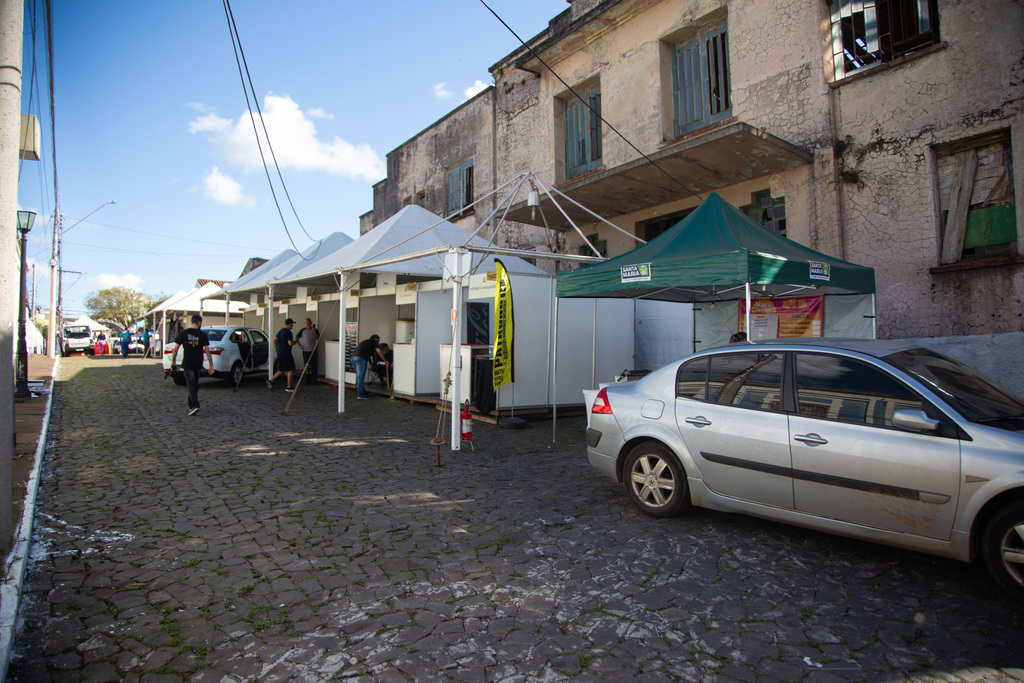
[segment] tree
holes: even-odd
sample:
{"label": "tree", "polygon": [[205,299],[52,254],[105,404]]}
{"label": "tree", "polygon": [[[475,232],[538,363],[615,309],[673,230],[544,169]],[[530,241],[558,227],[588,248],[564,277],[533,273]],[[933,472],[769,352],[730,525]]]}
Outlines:
{"label": "tree", "polygon": [[154,302],[151,298],[132,288],[116,286],[104,289],[90,296],[86,302],[86,306],[92,316],[98,320],[109,320],[124,329],[131,327],[146,311],[153,307]]}

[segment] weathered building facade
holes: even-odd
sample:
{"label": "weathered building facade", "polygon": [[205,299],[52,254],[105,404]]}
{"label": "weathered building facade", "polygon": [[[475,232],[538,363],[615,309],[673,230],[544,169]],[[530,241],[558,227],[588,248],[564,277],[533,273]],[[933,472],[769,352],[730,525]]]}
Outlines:
{"label": "weathered building facade", "polygon": [[[375,187],[374,210],[362,218],[364,229],[413,202],[445,216],[528,170],[638,238],[648,240],[676,222],[712,191],[774,230],[815,249],[876,269],[878,335],[883,338],[946,337],[1024,332],[1024,209],[1015,200],[1024,190],[1024,140],[1024,4],[1012,0],[573,0],[568,10],[551,20],[548,29],[490,68],[496,84],[388,155],[388,178]],[[510,214],[519,227],[500,236],[506,246],[552,248],[539,216],[519,201]],[[608,257],[636,247],[634,240],[579,213],[570,212]],[[470,227],[494,206],[494,197],[455,219]],[[569,226],[546,200],[541,207],[548,224],[563,232]],[[556,233],[563,247],[583,248],[583,241],[571,231]]]}

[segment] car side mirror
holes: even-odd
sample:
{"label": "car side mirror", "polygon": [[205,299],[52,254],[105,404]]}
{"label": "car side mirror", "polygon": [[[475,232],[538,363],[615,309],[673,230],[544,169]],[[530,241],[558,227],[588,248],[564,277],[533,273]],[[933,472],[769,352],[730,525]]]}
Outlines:
{"label": "car side mirror", "polygon": [[910,431],[937,433],[941,424],[940,421],[928,417],[925,412],[919,409],[898,409],[894,411],[892,419],[894,426]]}

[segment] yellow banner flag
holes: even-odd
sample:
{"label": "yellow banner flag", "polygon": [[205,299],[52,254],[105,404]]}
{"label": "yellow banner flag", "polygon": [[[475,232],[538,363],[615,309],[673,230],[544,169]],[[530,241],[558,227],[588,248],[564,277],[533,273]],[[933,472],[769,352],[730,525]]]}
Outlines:
{"label": "yellow banner flag", "polygon": [[502,384],[514,382],[513,363],[513,305],[511,284],[503,263],[499,260],[495,259],[497,273],[495,293],[495,333],[492,382],[495,392]]}

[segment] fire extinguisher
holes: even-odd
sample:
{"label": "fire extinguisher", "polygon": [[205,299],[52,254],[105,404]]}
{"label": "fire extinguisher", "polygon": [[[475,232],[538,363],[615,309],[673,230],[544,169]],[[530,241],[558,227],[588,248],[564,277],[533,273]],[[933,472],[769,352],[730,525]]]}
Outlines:
{"label": "fire extinguisher", "polygon": [[472,420],[468,401],[466,401],[463,406],[460,416],[461,420],[461,440],[464,442],[472,442]]}

